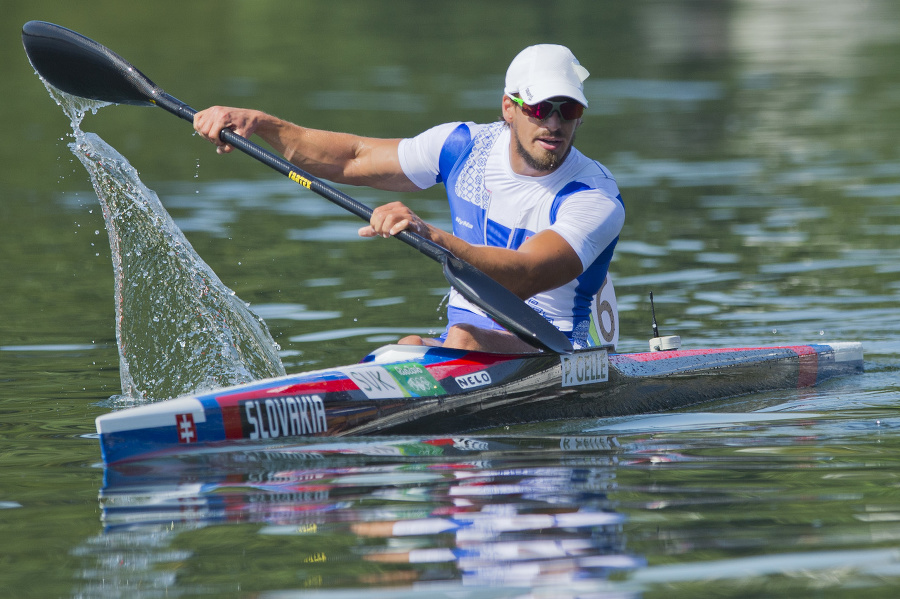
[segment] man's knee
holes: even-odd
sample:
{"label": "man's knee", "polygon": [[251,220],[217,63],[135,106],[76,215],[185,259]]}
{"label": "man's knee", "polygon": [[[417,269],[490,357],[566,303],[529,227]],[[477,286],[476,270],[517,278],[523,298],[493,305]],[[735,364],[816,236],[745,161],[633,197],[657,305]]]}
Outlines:
{"label": "man's knee", "polygon": [[480,332],[484,330],[467,323],[461,323],[452,326],[449,328],[445,342],[445,346],[465,350],[477,350],[481,349]]}
{"label": "man's knee", "polygon": [[418,335],[411,335],[397,340],[397,344],[404,345],[413,345],[433,347],[439,347],[443,345],[442,340],[431,338],[424,338]]}
{"label": "man's knee", "polygon": [[450,327],[444,346],[469,351],[480,351],[498,353],[529,353],[539,351],[507,331],[484,329],[468,323],[461,323]]}

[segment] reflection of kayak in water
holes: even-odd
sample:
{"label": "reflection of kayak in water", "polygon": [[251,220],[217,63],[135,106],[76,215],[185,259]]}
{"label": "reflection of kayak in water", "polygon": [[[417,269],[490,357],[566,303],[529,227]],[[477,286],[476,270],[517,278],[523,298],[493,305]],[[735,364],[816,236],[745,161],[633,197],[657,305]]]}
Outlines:
{"label": "reflection of kayak in water", "polygon": [[[553,580],[556,584],[600,585],[612,572],[645,566],[643,558],[628,553],[622,528],[627,519],[605,495],[615,484],[614,470],[619,449],[615,440],[598,438],[590,451],[563,450],[559,437],[390,437],[315,438],[291,444],[259,444],[233,451],[234,446],[106,466],[100,501],[106,539],[166,534],[173,536],[213,525],[239,525],[229,530],[233,539],[258,534],[257,543],[293,547],[307,580],[343,577],[366,584],[396,582],[396,578],[445,585],[453,592],[434,594],[442,597],[459,596],[457,584],[491,586],[481,597],[511,596],[492,588],[498,582],[516,587]],[[524,454],[537,457],[541,466],[523,466],[519,461]],[[349,550],[343,543],[328,543],[333,539],[352,539]],[[411,451],[422,457],[401,457]]]}
{"label": "reflection of kayak in water", "polygon": [[595,418],[652,413],[754,392],[813,386],[830,377],[862,372],[862,347],[858,342],[762,348],[729,348],[610,354],[604,349],[585,349],[566,356],[547,353],[504,355],[415,346],[385,346],[357,364],[279,377],[118,411],[98,417],[97,426],[105,463],[197,448],[221,446],[240,441],[261,442],[294,438],[365,434],[445,434],[509,424],[586,417]]}

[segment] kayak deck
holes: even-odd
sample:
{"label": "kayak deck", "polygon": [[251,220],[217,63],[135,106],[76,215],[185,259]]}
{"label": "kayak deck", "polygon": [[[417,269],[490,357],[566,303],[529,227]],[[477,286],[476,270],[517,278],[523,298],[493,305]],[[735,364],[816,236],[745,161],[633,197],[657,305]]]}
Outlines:
{"label": "kayak deck", "polygon": [[279,377],[100,415],[97,425],[104,461],[108,463],[243,441],[261,442],[291,438],[371,434],[444,434],[517,423],[588,417],[598,418],[658,412],[753,392],[813,386],[831,377],[863,372],[863,351],[860,343],[841,343],[755,348],[721,348],[623,354],[609,354],[606,349],[592,348],[565,355],[544,353],[507,355],[414,346],[387,346],[376,351],[358,364]]}

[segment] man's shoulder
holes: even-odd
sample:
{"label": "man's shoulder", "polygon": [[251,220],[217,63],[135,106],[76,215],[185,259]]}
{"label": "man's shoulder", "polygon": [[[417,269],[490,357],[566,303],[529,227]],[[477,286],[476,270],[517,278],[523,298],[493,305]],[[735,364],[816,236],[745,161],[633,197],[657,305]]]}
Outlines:
{"label": "man's shoulder", "polygon": [[566,176],[569,181],[578,181],[584,183],[590,187],[600,187],[617,186],[616,181],[611,171],[605,166],[599,162],[584,155],[577,148],[573,147],[566,161]]}
{"label": "man's shoulder", "polygon": [[469,121],[452,121],[435,125],[417,135],[410,139],[425,137],[445,138],[457,131],[468,131],[470,135],[474,135],[490,125],[476,123]]}
{"label": "man's shoulder", "polygon": [[456,121],[436,125],[424,131],[413,137],[401,140],[401,151],[412,152],[419,154],[435,154],[445,151],[448,144],[460,151],[471,143],[472,139],[482,131],[485,126],[472,122]]}

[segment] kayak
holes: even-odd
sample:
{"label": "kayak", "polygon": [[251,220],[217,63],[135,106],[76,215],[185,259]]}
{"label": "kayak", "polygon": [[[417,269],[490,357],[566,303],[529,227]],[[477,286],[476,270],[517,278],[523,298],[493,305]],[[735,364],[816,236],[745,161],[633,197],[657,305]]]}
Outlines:
{"label": "kayak", "polygon": [[357,364],[283,376],[116,411],[96,418],[103,461],[108,464],[194,450],[332,436],[384,434],[440,435],[458,433],[504,425],[576,418],[601,418],[662,412],[703,402],[758,392],[814,386],[830,378],[863,372],[863,352],[860,342],[771,347],[696,349],[616,354],[605,348],[588,348],[569,354],[538,353],[509,355],[417,346],[391,345],[378,349]]}
{"label": "kayak", "polygon": [[[546,353],[503,355],[431,348],[388,346],[368,356],[359,364],[275,378],[119,411],[96,419],[104,461],[110,463],[205,447],[276,441],[280,439],[379,433],[408,433],[425,434],[469,430],[514,423],[583,417],[605,417],[662,411],[714,399],[773,389],[809,386],[836,375],[862,371],[862,348],[857,342],[769,348],[735,348],[682,351],[654,331],[657,353],[612,354],[602,348],[575,351],[563,333],[490,276],[408,229],[393,236],[441,264],[446,279],[458,292],[505,328]],[[159,107],[191,123],[197,111],[161,89],[130,63],[103,45],[61,26],[32,20],[23,27],[22,40],[31,65],[50,85],[75,96],[119,104]],[[226,128],[219,134],[224,141],[313,192],[369,222],[372,209]]]}

